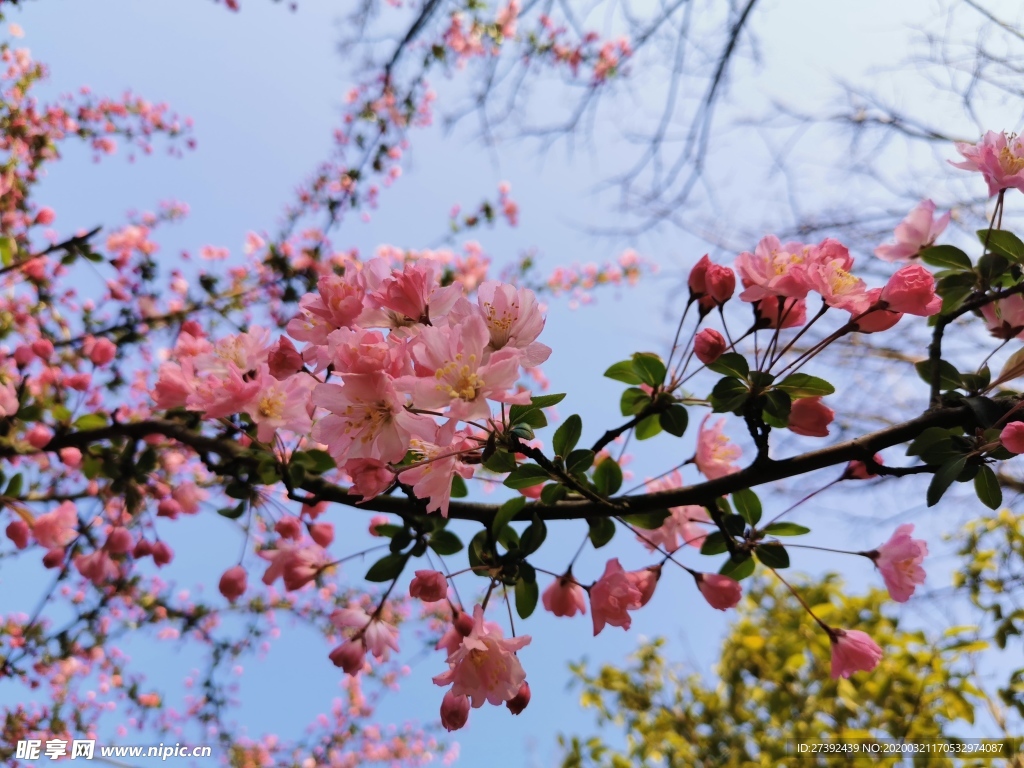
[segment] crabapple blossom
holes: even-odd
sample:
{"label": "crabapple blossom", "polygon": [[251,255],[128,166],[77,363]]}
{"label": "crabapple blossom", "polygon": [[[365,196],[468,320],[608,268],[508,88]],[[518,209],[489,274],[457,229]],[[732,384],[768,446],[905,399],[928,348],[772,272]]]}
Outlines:
{"label": "crabapple blossom", "polygon": [[623,569],[616,557],[607,562],[602,576],[590,589],[591,607],[595,637],[607,624],[628,630],[632,623],[628,611],[640,608],[643,595],[637,584],[637,580]]}
{"label": "crabapple blossom", "polygon": [[577,613],[586,614],[586,592],[583,587],[574,581],[570,575],[565,575],[555,580],[542,594],[542,603],[545,609],[558,617],[572,617]]}
{"label": "crabapple blossom", "polygon": [[925,541],[911,538],[914,528],[914,524],[904,524],[899,526],[888,541],[868,554],[881,573],[890,596],[897,602],[906,602],[912,595],[917,585],[924,582],[926,575],[921,563],[929,551]]}
{"label": "crabapple blossom", "polygon": [[474,609],[474,623],[473,630],[447,659],[449,670],[432,678],[434,683],[440,686],[452,685],[451,694],[468,698],[473,708],[479,708],[486,702],[496,706],[514,698],[527,677],[515,653],[531,642],[530,636],[524,635],[506,639],[498,626],[484,622],[483,609],[478,604]]}
{"label": "crabapple blossom", "polygon": [[788,422],[788,429],[797,434],[813,437],[826,437],[829,433],[829,427],[835,416],[835,411],[822,403],[822,398],[818,396],[798,399],[793,401]]}
{"label": "crabapple blossom", "polygon": [[245,593],[247,586],[247,572],[242,566],[236,565],[224,572],[219,582],[219,590],[224,597],[230,601],[234,602]]}
{"label": "crabapple blossom", "polygon": [[848,678],[854,673],[860,671],[871,671],[876,667],[883,655],[881,648],[864,632],[857,630],[846,630],[833,628],[829,632],[832,652],[831,657],[831,678],[836,679],[841,677]]}
{"label": "crabapple blossom", "polygon": [[694,577],[701,593],[710,605],[714,608],[723,611],[736,606],[742,597],[742,587],[737,581],[729,577],[712,573],[695,573]]}
{"label": "crabapple blossom", "polygon": [[1024,191],[1024,141],[1019,136],[1003,132],[987,131],[979,143],[956,142],[954,146],[965,159],[959,162],[949,161],[952,166],[966,170],[980,172],[988,185],[989,197],[993,196],[1002,190],[1013,188]]}
{"label": "crabapple blossom", "polygon": [[1016,454],[1024,453],[1024,422],[1015,421],[1010,423],[1003,427],[1000,433],[999,439],[1002,445],[1008,450]]}
{"label": "crabapple blossom", "polygon": [[879,299],[886,304],[886,308],[891,311],[927,317],[935,314],[941,309],[942,299],[935,294],[935,283],[933,274],[919,264],[912,264],[903,267],[892,276],[882,290]]}
{"label": "crabapple blossom", "polygon": [[445,693],[443,698],[440,711],[441,723],[444,728],[450,732],[460,729],[466,725],[470,711],[469,699],[464,695],[456,695],[450,690]]}
{"label": "crabapple blossom", "polygon": [[711,480],[740,471],[739,467],[732,462],[741,457],[742,453],[741,449],[730,442],[724,433],[725,419],[720,419],[708,427],[707,423],[711,415],[709,413],[702,421],[698,435],[697,450],[695,460],[698,470]]}
{"label": "crabapple blossom", "polygon": [[936,206],[932,200],[924,200],[911,211],[895,228],[895,244],[884,244],[877,247],[874,252],[877,257],[889,262],[906,261],[915,257],[923,250],[933,245],[938,237],[947,227],[951,217],[951,211],[935,219]]}

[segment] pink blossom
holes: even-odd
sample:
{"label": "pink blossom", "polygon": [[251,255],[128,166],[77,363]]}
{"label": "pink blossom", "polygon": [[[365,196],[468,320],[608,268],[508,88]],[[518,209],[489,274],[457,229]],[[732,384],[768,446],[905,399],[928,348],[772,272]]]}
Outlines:
{"label": "pink blossom", "polygon": [[367,650],[371,653],[380,661],[385,661],[389,658],[390,650],[399,651],[397,628],[377,615],[370,616],[360,606],[351,606],[347,608],[336,610],[331,616],[331,622],[340,630],[356,630],[350,634],[353,639],[361,638]]}
{"label": "pink blossom", "polygon": [[549,357],[552,349],[536,341],[544,327],[544,320],[539,303],[531,290],[493,281],[486,281],[480,285],[477,293],[478,307],[477,312],[466,299],[461,299],[455,304],[449,316],[449,324],[461,323],[472,314],[479,314],[485,322],[489,335],[488,349],[493,352],[507,347],[522,350],[521,363],[524,367],[533,367],[542,363]]}
{"label": "pink blossom", "polygon": [[113,561],[108,553],[102,550],[97,550],[91,553],[74,555],[73,561],[76,568],[83,577],[88,579],[98,586],[102,586],[109,582],[118,578],[120,574],[120,570],[117,564]]}
{"label": "pink blossom", "polygon": [[32,533],[38,543],[43,547],[49,549],[56,549],[65,547],[77,536],[76,528],[78,521],[76,505],[70,501],[64,501],[55,509],[48,513],[38,516],[32,526]]}
{"label": "pink blossom", "polygon": [[708,573],[696,573],[695,577],[699,590],[707,601],[713,608],[724,611],[737,605],[742,596],[742,587],[736,580],[720,574]]}
{"label": "pink blossom", "polygon": [[288,323],[287,332],[294,339],[315,344],[325,344],[329,334],[336,329],[353,327],[365,310],[365,286],[357,274],[346,270],[345,275],[324,275],[319,278],[317,284],[318,294],[308,294],[299,301],[300,314]]}
{"label": "pink blossom", "polygon": [[806,303],[804,299],[785,299],[773,296],[767,296],[755,305],[756,316],[763,321],[767,321],[767,328],[777,328],[786,329],[804,325],[807,321],[806,312]]}
{"label": "pink blossom", "polygon": [[355,374],[342,376],[343,385],[319,384],[313,389],[312,402],[331,412],[317,421],[312,430],[312,439],[327,445],[329,453],[340,463],[355,458],[375,459],[384,462],[398,462],[405,457],[413,433],[430,440],[434,435],[435,423],[427,417],[410,413],[405,410],[403,401],[386,375],[378,374]]}
{"label": "pink blossom", "polygon": [[304,362],[302,357],[288,338],[282,336],[268,354],[268,365],[270,374],[276,379],[283,380],[296,373],[304,367]]}
{"label": "pink blossom", "polygon": [[882,288],[874,288],[865,294],[860,305],[849,309],[851,316],[851,321],[859,332],[866,333],[873,333],[887,330],[895,325],[904,315],[899,312],[894,312],[883,308],[880,300]]}
{"label": "pink blossom", "polygon": [[283,578],[286,590],[297,590],[311,581],[331,563],[330,557],[323,549],[315,545],[297,545],[290,541],[280,541],[277,549],[258,551],[260,557],[270,562],[262,580],[267,585],[273,584],[279,577]]}
{"label": "pink blossom", "polygon": [[271,443],[279,429],[298,434],[307,434],[312,424],[310,395],[317,380],[308,375],[297,374],[284,380],[279,380],[271,376],[268,365],[262,364],[254,380],[258,385],[258,391],[249,402],[239,409],[249,415],[257,426],[257,439],[265,443]]}
{"label": "pink blossom", "polygon": [[570,574],[561,577],[552,583],[542,594],[542,603],[545,609],[557,617],[572,617],[577,613],[586,614],[586,593],[582,586],[575,582]]}
{"label": "pink blossom", "polygon": [[332,650],[328,656],[335,666],[340,667],[347,674],[355,676],[363,670],[365,664],[366,648],[362,641],[348,640]]}
{"label": "pink blossom", "polygon": [[432,570],[417,570],[408,590],[410,596],[428,602],[437,602],[446,598],[448,586],[447,579],[443,573]]}
{"label": "pink blossom", "polygon": [[169,564],[173,559],[174,553],[169,545],[162,541],[153,542],[151,552],[154,563],[159,567]]}
{"label": "pink blossom", "polygon": [[985,320],[989,331],[995,338],[1008,339],[1024,335],[1024,295],[1014,294],[1004,299],[998,300],[982,306],[980,310]]}
{"label": "pink blossom", "polygon": [[628,573],[622,567],[617,558],[612,558],[606,564],[604,575],[590,588],[590,597],[595,637],[607,624],[628,630],[632,623],[628,611],[641,607],[642,593]]}
{"label": "pink blossom", "polygon": [[889,280],[882,290],[879,299],[887,304],[887,308],[891,311],[927,317],[939,313],[943,301],[935,293],[935,283],[933,274],[919,264],[911,264],[901,268]]}
{"label": "pink blossom", "polygon": [[[354,459],[347,462],[344,466],[345,472],[350,476],[352,483],[352,492],[362,497],[362,501],[366,501],[375,497],[389,488],[395,480],[395,473],[383,462],[373,459]],[[387,522],[387,518],[383,517],[384,521]],[[371,533],[373,526],[371,521]]]}
{"label": "pink blossom", "polygon": [[906,602],[912,595],[917,585],[923,583],[926,577],[925,570],[920,566],[928,552],[926,541],[911,538],[914,528],[914,524],[904,524],[899,526],[888,541],[869,554],[882,575],[884,581],[891,597],[898,602]]}
{"label": "pink blossom", "polygon": [[1000,442],[1006,449],[1016,454],[1024,453],[1024,422],[1012,422],[1003,427],[1000,433]]}
{"label": "pink blossom", "polygon": [[456,419],[451,419],[443,426],[437,428],[437,434],[433,442],[415,439],[411,441],[410,448],[417,460],[411,468],[400,473],[401,482],[412,487],[416,497],[427,501],[426,512],[439,511],[442,516],[447,517],[453,477],[457,474],[463,478],[473,477],[473,468],[460,461],[460,453],[478,447],[477,443],[470,441],[461,433],[455,434]]}
{"label": "pink blossom", "polygon": [[736,267],[745,289],[740,296],[741,300],[751,302],[774,296],[799,299],[804,298],[810,289],[807,276],[807,265],[812,256],[812,247],[796,242],[782,243],[772,234],[761,239],[753,253],[745,252],[737,256]]}
{"label": "pink blossom", "polygon": [[735,273],[727,267],[713,263],[706,253],[698,262],[691,271],[688,280],[691,298],[699,300],[701,309],[705,313],[717,305],[720,306],[729,300],[735,291],[736,279]]}
{"label": "pink blossom", "polygon": [[906,261],[915,257],[923,250],[933,245],[940,234],[946,229],[951,217],[951,212],[948,212],[936,220],[934,216],[936,208],[935,204],[929,199],[916,206],[895,228],[895,244],[884,244],[877,247],[874,252],[877,257],[889,262]]}
{"label": "pink blossom", "polygon": [[59,449],[58,454],[62,463],[74,469],[80,467],[82,460],[82,453],[78,448],[70,447]]}
{"label": "pink blossom", "polygon": [[447,328],[427,327],[422,330],[414,347],[414,358],[422,370],[418,376],[399,379],[405,389],[412,390],[417,407],[427,409],[447,408],[449,417],[463,420],[490,417],[490,406],[486,400],[518,404],[529,404],[529,392],[514,394],[507,391],[515,386],[519,373],[521,351],[507,347],[485,357],[485,348],[491,339],[483,318],[471,315],[456,327]]}
{"label": "pink blossom", "polygon": [[481,707],[485,701],[495,706],[514,698],[527,677],[515,653],[530,643],[531,637],[524,635],[514,638],[505,639],[499,627],[489,623],[485,625],[482,608],[478,605],[474,607],[474,629],[448,658],[449,670],[433,678],[434,683],[440,686],[452,685],[451,692],[454,696],[467,696],[473,708]]}
{"label": "pink blossom", "polygon": [[[857,460],[851,460],[848,464],[841,479],[850,479],[865,480],[877,476],[877,473],[870,469],[865,462]],[[877,454],[872,458],[876,464],[883,465],[884,463],[881,454]]]}
{"label": "pink blossom", "polygon": [[364,321],[366,325],[391,327],[414,323],[435,322],[447,312],[462,293],[461,286],[455,284],[442,288],[439,283],[440,267],[436,262],[428,260],[406,264],[402,270],[392,270],[384,258],[376,258],[367,263],[364,273],[368,288],[366,299],[369,306],[392,313],[392,318],[385,322],[370,320]]}
{"label": "pink blossom", "polygon": [[110,532],[104,545],[104,549],[112,554],[118,555],[128,553],[133,549],[134,541],[130,532],[125,527],[117,527]]}
{"label": "pink blossom", "polygon": [[829,435],[829,427],[835,416],[834,410],[823,404],[821,396],[796,399],[792,404],[787,427],[796,434],[813,437],[824,437]]}
{"label": "pink blossom", "polygon": [[810,263],[806,268],[807,280],[812,289],[821,295],[827,306],[842,309],[855,310],[862,305],[867,289],[865,283],[851,274],[844,266],[845,262],[841,259],[835,259],[825,262]]}
{"label": "pink blossom", "polygon": [[728,345],[724,337],[717,330],[706,328],[700,331],[694,339],[694,354],[705,366],[714,362],[726,351]]}
{"label": "pink blossom", "polygon": [[309,534],[315,543],[322,547],[327,547],[334,541],[334,527],[332,523],[316,523],[309,525]]}
{"label": "pink blossom", "polygon": [[91,346],[87,344],[84,349],[90,360],[93,364],[99,367],[103,367],[113,361],[116,356],[116,346],[108,338],[101,338],[95,340]]}
{"label": "pink blossom", "polygon": [[645,606],[653,596],[657,584],[660,579],[662,570],[661,565],[657,565],[635,571],[627,572],[627,575],[633,584],[640,592],[639,607]]}
{"label": "pink blossom", "polygon": [[[669,508],[669,515],[658,528],[642,532],[637,539],[650,551],[655,551],[658,547],[668,553],[673,553],[682,546],[688,545],[700,549],[706,536],[706,530],[698,523],[711,521],[706,508],[694,504]],[[682,475],[677,469],[667,476],[646,482],[646,489],[649,494],[683,487]]]}
{"label": "pink blossom", "polygon": [[711,480],[740,471],[739,467],[733,462],[741,457],[742,453],[741,449],[730,442],[723,432],[725,419],[721,418],[711,426],[707,425],[710,414],[703,419],[698,435],[697,446],[695,461],[698,470]]}
{"label": "pink blossom", "polygon": [[440,712],[442,726],[450,732],[460,729],[465,726],[468,720],[470,709],[470,703],[466,696],[462,695],[457,696],[450,690],[445,693],[442,702]]}
{"label": "pink blossom", "polygon": [[965,159],[960,162],[949,161],[955,167],[981,173],[988,185],[989,195],[993,196],[1003,189],[1015,188],[1024,191],[1024,142],[1018,135],[1001,132],[987,131],[980,143],[955,142],[955,148]]}
{"label": "pink blossom", "polygon": [[384,515],[375,515],[371,520],[369,526],[369,533],[373,536],[381,536],[377,529],[378,526],[387,525],[391,522],[388,517]]}
{"label": "pink blossom", "polygon": [[832,646],[831,676],[834,680],[840,677],[848,678],[854,673],[860,671],[869,671],[875,668],[883,655],[881,648],[865,632],[854,630],[831,629],[830,638]]}

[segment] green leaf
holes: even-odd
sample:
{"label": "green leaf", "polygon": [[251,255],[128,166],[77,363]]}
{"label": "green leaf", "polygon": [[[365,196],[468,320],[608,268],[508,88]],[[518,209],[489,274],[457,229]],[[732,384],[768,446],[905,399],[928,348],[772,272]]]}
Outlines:
{"label": "green leaf", "polygon": [[614,460],[610,458],[605,458],[596,466],[593,477],[594,484],[600,494],[606,497],[610,496],[617,492],[622,485],[623,477],[622,471],[618,463]]}
{"label": "green leaf", "polygon": [[564,423],[557,428],[553,436],[552,445],[556,454],[563,457],[568,456],[573,450],[582,434],[582,421],[579,415],[574,414],[567,418]]}
{"label": "green leaf", "polygon": [[635,428],[635,435],[637,440],[645,440],[653,437],[661,433],[662,429],[660,424],[659,415],[651,414],[643,419]]}
{"label": "green leaf", "polygon": [[728,533],[735,537],[742,536],[746,528],[746,521],[740,515],[732,514],[724,517],[723,521],[724,527]]}
{"label": "green leaf", "polygon": [[553,505],[567,496],[567,490],[565,486],[558,483],[550,483],[543,488],[541,493],[540,502],[546,505]]}
{"label": "green leaf", "polygon": [[303,454],[311,460],[312,466],[307,467],[313,474],[323,474],[336,468],[336,464],[333,458],[327,452],[317,449],[313,449],[305,452]]}
{"label": "green leaf", "polygon": [[762,515],[762,507],[758,497],[751,489],[744,489],[732,493],[732,502],[738,514],[751,526],[756,526]]}
{"label": "green leaf", "polygon": [[520,489],[538,485],[550,479],[548,472],[536,464],[527,464],[519,467],[504,480],[504,486],[514,489]]}
{"label": "green leaf", "polygon": [[785,549],[781,544],[773,543],[766,543],[758,546],[754,550],[757,558],[761,563],[768,567],[778,569],[783,569],[789,567],[790,563],[789,555]]}
{"label": "green leaf", "polygon": [[646,530],[653,530],[661,527],[664,521],[669,517],[670,513],[668,509],[651,512],[634,514],[622,516],[622,520],[632,526]]}
{"label": "green leaf", "polygon": [[603,547],[614,537],[616,529],[614,523],[611,519],[603,517],[592,517],[586,519],[589,526],[589,537],[595,549]]}
{"label": "green leaf", "polygon": [[742,379],[746,379],[749,374],[749,365],[744,356],[735,352],[731,352],[722,355],[714,362],[706,366],[711,370],[724,376],[732,377]]}
{"label": "green leaf", "polygon": [[107,426],[107,417],[99,413],[95,414],[86,414],[76,419],[73,425],[76,429],[84,431],[89,431],[103,428]]}
{"label": "green leaf", "polygon": [[620,399],[620,410],[623,416],[629,416],[639,414],[650,402],[650,396],[641,389],[632,387],[625,390]]}
{"label": "green leaf", "polygon": [[933,506],[938,502],[949,487],[957,478],[964,469],[967,460],[964,455],[956,459],[943,464],[936,472],[932,479],[927,492],[926,500],[929,507]]}
{"label": "green leaf", "polygon": [[721,531],[713,531],[706,536],[702,544],[700,551],[702,555],[715,555],[723,553],[728,550],[725,537]]}
{"label": "green leaf", "polygon": [[719,572],[721,575],[730,577],[737,581],[740,581],[752,575],[755,569],[755,562],[748,553],[742,560],[734,560],[730,558],[722,567]]}
{"label": "green leaf", "polygon": [[635,353],[632,357],[632,366],[634,371],[641,381],[652,387],[658,387],[663,383],[667,372],[666,366],[659,356],[652,353]]}
{"label": "green leaf", "polygon": [[[954,390],[962,387],[963,383],[959,372],[953,365],[944,360],[939,360],[939,366],[940,388],[944,391]],[[915,368],[921,379],[928,383],[931,383],[932,365],[930,360],[926,359],[915,363]]]}
{"label": "green leaf", "polygon": [[685,433],[688,423],[688,412],[684,406],[677,404],[672,404],[669,409],[659,414],[659,424],[664,431],[676,437],[680,437]]}
{"label": "green leaf", "polygon": [[4,493],[5,496],[14,498],[19,497],[23,489],[24,479],[20,473],[13,476],[10,480]]}
{"label": "green leaf", "polygon": [[793,373],[774,386],[788,394],[794,399],[809,397],[832,395],[835,390],[831,384],[823,379],[802,373]]}
{"label": "green leaf", "polygon": [[566,393],[554,393],[552,394],[531,396],[531,406],[538,408],[545,408],[553,406],[561,402],[566,397]]}
{"label": "green leaf", "polygon": [[524,579],[519,579],[516,583],[514,590],[517,614],[523,619],[528,618],[534,611],[538,601],[539,593],[539,589],[536,581],[528,581]]}
{"label": "green leaf", "polygon": [[[545,414],[539,409],[535,407],[523,406],[511,406],[509,417],[509,423],[513,425],[525,425],[537,429],[545,427],[548,423]],[[516,413],[515,410],[517,407],[525,409]]]}
{"label": "green leaf", "polygon": [[925,249],[920,252],[920,258],[927,264],[945,269],[952,269],[962,271],[971,271],[973,267],[970,259],[964,251],[951,245],[937,245]]}
{"label": "green leaf", "polygon": [[792,401],[789,394],[780,390],[771,390],[764,395],[762,417],[767,425],[777,428],[785,428],[788,424],[792,406]]}
{"label": "green leaf", "polygon": [[464,480],[459,474],[454,474],[452,478],[450,496],[452,498],[465,498],[468,494],[468,490]]}
{"label": "green leaf", "polygon": [[445,529],[432,533],[428,541],[428,545],[439,555],[447,556],[455,554],[463,549],[464,545],[457,535]]}
{"label": "green leaf", "polygon": [[743,381],[735,378],[725,377],[718,381],[711,392],[710,399],[714,413],[737,412],[746,402],[751,394]]}
{"label": "green leaf", "polygon": [[1024,263],[1024,242],[1014,233],[1004,230],[994,230],[990,231],[986,229],[977,231],[979,239],[984,245],[987,241],[989,250],[1002,256],[1016,263]]}
{"label": "green leaf", "polygon": [[988,507],[993,510],[998,509],[1002,502],[1002,491],[997,478],[993,470],[987,465],[983,465],[974,479],[974,485],[978,498]]}
{"label": "green leaf", "polygon": [[532,522],[524,531],[520,539],[520,550],[525,557],[536,551],[543,543],[546,538],[547,532],[545,523],[535,513]]}
{"label": "green leaf", "polygon": [[234,520],[240,518],[243,514],[245,510],[245,502],[241,501],[236,506],[223,508],[217,510],[218,514],[226,518]]}
{"label": "green leaf", "polygon": [[809,528],[793,523],[785,522],[780,523],[773,523],[768,525],[762,529],[762,533],[778,536],[793,536],[802,535],[810,532]]}
{"label": "green leaf", "polygon": [[511,499],[507,501],[500,506],[491,523],[491,530],[496,538],[505,526],[515,518],[515,516],[525,508],[527,501],[525,497],[519,496]]}
{"label": "green leaf", "polygon": [[376,534],[381,537],[392,538],[402,531],[405,530],[403,526],[392,524],[377,524],[373,529]]}
{"label": "green leaf", "polygon": [[505,451],[497,450],[484,463],[484,467],[489,470],[496,473],[503,474],[515,470],[517,465],[514,455]]}
{"label": "green leaf", "polygon": [[8,267],[12,265],[14,261],[14,257],[17,253],[17,244],[14,238],[9,236],[0,237],[0,262],[4,267]]}
{"label": "green leaf", "polygon": [[574,474],[586,472],[593,464],[595,456],[594,451],[587,449],[578,449],[571,452],[566,459],[566,469],[570,474]]}
{"label": "green leaf", "polygon": [[401,574],[408,559],[408,555],[396,554],[390,554],[385,556],[373,564],[365,575],[365,580],[378,583],[394,580]]}
{"label": "green leaf", "polygon": [[632,385],[636,385],[642,383],[641,379],[634,370],[631,360],[617,362],[611,366],[605,371],[604,376],[611,379]]}

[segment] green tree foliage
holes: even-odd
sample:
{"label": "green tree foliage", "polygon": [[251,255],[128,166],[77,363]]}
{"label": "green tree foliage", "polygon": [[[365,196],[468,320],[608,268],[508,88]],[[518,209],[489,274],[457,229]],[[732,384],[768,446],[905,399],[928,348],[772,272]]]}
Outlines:
{"label": "green tree foliage", "polygon": [[[625,745],[608,744],[600,737],[562,737],[564,768],[674,768],[789,765],[795,762],[792,743],[842,739],[897,738],[918,742],[977,735],[970,730],[979,709],[994,709],[987,695],[973,681],[978,656],[989,644],[977,638],[976,627],[956,627],[938,636],[901,627],[886,593],[877,589],[858,597],[847,596],[838,576],[828,575],[820,582],[795,585],[816,614],[831,625],[868,632],[887,652],[874,672],[856,674],[852,680],[830,680],[830,644],[789,591],[778,582],[752,581],[724,643],[716,683],[670,666],[662,654],[664,640],[643,643],[624,668],[607,665],[592,674],[583,663],[571,667],[582,688],[582,706],[596,710],[598,725],[612,724],[615,731],[627,734]],[[892,762],[865,756],[799,759],[799,766],[865,766]],[[1001,761],[957,760],[931,755],[911,764],[934,766],[991,766]],[[1001,764],[1024,765],[1020,755],[1013,762]]]}

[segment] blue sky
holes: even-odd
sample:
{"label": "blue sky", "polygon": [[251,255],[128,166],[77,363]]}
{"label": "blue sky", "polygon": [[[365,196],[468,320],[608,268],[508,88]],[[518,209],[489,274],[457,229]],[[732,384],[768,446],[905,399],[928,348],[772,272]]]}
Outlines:
{"label": "blue sky", "polygon": [[[198,149],[177,160],[157,154],[128,165],[122,155],[95,166],[88,151],[72,152],[49,173],[40,201],[57,209],[60,231],[120,221],[128,209],[153,210],[160,200],[175,198],[191,205],[188,219],[161,232],[161,258],[173,263],[179,250],[209,244],[240,250],[246,231],[272,229],[295,187],[329,150],[330,132],[352,80],[351,64],[335,52],[345,4],[302,2],[296,14],[266,0],[247,0],[240,15],[208,2],[81,2],[42,0],[11,16],[26,29],[25,45],[50,66],[57,92],[88,83],[96,92],[115,94],[128,88],[194,118]],[[368,224],[350,223],[334,239],[338,246],[356,245],[367,255],[380,242],[420,248],[437,244],[452,203],[474,204],[507,179],[522,207],[520,227],[475,234],[500,264],[536,244],[544,266],[615,258],[626,243],[588,235],[586,230],[615,216],[607,197],[593,197],[590,190],[621,162],[615,143],[602,133],[593,149],[569,156],[556,150],[539,159],[528,144],[507,142],[491,153],[470,142],[468,124],[448,136],[436,128],[415,135],[410,162],[401,181],[383,194],[381,207]],[[561,620],[539,612],[522,628],[535,639],[521,654],[533,691],[533,703],[518,719],[490,706],[473,712],[469,728],[455,735],[462,748],[461,766],[549,766],[557,759],[556,733],[590,732],[590,718],[578,710],[577,693],[566,691],[567,663],[585,655],[594,661],[621,661],[642,635],[667,634],[675,660],[709,672],[725,619],[702,602],[685,573],[666,573],[652,604],[637,614],[629,634],[611,627],[594,640],[588,619]],[[601,292],[596,305],[573,311],[557,299],[550,302],[545,340],[555,351],[546,369],[554,390],[571,393],[558,411],[583,414],[586,440],[609,426],[602,413],[616,419],[620,385],[599,376],[608,365],[639,349],[659,349],[670,339],[668,307],[681,270],[705,252],[698,242],[677,232],[649,233],[630,244],[662,266],[662,274],[634,290]],[[906,33],[904,25],[930,4],[872,2],[852,4],[802,2],[767,4],[762,29],[766,66],[748,93],[751,103],[796,94],[811,100],[831,87],[831,71],[860,72],[887,60]],[[241,686],[245,703],[240,718],[254,735],[267,728],[287,735],[303,727],[337,695],[337,676],[319,639],[287,634],[263,664],[251,664]],[[223,521],[208,518],[179,522],[169,534],[180,557],[168,573],[184,587],[219,573],[233,561],[236,544],[230,533],[206,535]],[[386,696],[379,711],[382,721],[434,720],[442,693],[428,679],[443,669],[440,655],[418,656],[400,694]],[[832,494],[815,512],[829,512],[827,530],[851,539],[851,547],[868,548],[887,538],[888,529],[840,522],[844,501]],[[656,474],[693,450],[662,438],[632,451],[642,474]],[[546,548],[539,564],[559,571],[585,531],[583,523],[549,527],[556,546]],[[331,519],[339,529],[338,540],[358,549],[366,522],[363,513],[338,510]],[[168,645],[138,645],[134,656],[186,671],[192,662]],[[649,562],[640,546],[622,546],[622,533],[613,548],[629,569]],[[576,571],[598,576],[608,550],[584,554]],[[853,561],[842,566],[856,585],[871,578],[866,568]],[[809,556],[799,564],[810,573],[833,562]],[[748,171],[738,149],[734,169],[738,180]],[[345,539],[346,520],[351,520],[351,542]],[[778,512],[784,501],[765,503]]]}

